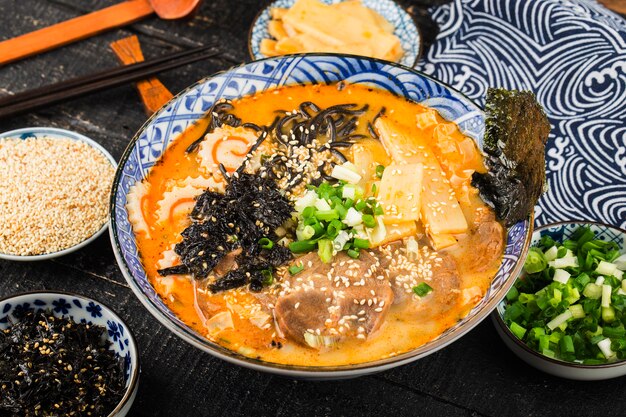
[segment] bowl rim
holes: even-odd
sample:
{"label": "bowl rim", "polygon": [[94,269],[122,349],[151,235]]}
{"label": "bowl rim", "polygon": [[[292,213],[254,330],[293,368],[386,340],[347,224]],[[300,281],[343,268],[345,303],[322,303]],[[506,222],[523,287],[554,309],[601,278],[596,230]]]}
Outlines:
{"label": "bowl rim", "polygon": [[[281,55],[273,57],[267,57],[257,58],[253,52],[252,47],[252,38],[253,32],[261,15],[275,4],[277,0],[272,0],[265,6],[258,11],[253,19],[248,31],[247,40],[247,49],[249,55],[253,61],[257,61],[270,58],[275,58],[285,56],[289,56],[305,54],[314,55],[318,54],[339,55],[351,55],[349,54],[323,53],[305,53]],[[418,49],[416,56],[410,68],[414,68],[421,58],[424,52],[424,37],[420,27],[417,22],[413,14],[409,12],[409,9],[396,0],[388,0],[409,16],[418,34],[418,39],[417,43]],[[397,62],[382,60],[378,58],[363,56],[365,58],[377,59],[386,62],[388,62],[400,65],[405,65]]]}
{"label": "bowl rim", "polygon": [[[65,129],[53,127],[37,126],[35,127],[28,127],[16,129],[0,133],[0,140],[14,138],[18,138],[19,135],[27,133],[39,133],[43,134],[48,133],[54,134],[60,137],[85,143],[102,153],[111,164],[117,171],[118,164],[111,154],[101,145],[92,139],[82,134]],[[0,252],[0,259],[25,262],[46,260],[55,258],[69,254],[78,250],[90,244],[103,234],[109,226],[109,222],[105,221],[101,228],[89,237],[73,246],[54,252],[35,255],[20,255],[4,253]]]}
{"label": "bowl rim", "polygon": [[135,281],[123,256],[114,214],[116,210],[116,195],[120,186],[123,168],[141,135],[153,120],[157,118],[164,109],[194,88],[212,78],[254,63],[276,60],[307,57],[345,57],[375,62],[396,67],[433,81],[458,94],[482,112],[481,107],[463,93],[447,84],[411,67],[375,58],[347,54],[327,53],[303,53],[264,58],[259,60],[234,66],[203,78],[182,90],[149,117],[129,142],[120,160],[112,185],[109,215],[111,243],[118,266],[134,294],[151,314],[170,331],[183,340],[202,351],[234,364],[256,370],[287,376],[320,378],[329,377],[349,377],[382,371],[408,363],[429,355],[445,347],[462,337],[488,317],[515,282],[511,277],[518,275],[524,265],[521,260],[529,248],[534,226],[534,212],[528,215],[529,229],[524,239],[521,255],[500,290],[492,295],[492,299],[483,307],[483,311],[472,318],[453,333],[433,339],[437,343],[425,352],[418,352],[420,347],[397,355],[361,363],[332,366],[314,366],[288,365],[264,361],[242,355],[202,337],[192,329],[182,327],[171,321],[146,295]]}
{"label": "bowl rim", "polygon": [[50,290],[33,290],[0,297],[0,304],[7,302],[14,298],[26,296],[30,296],[34,297],[38,295],[61,295],[78,298],[85,300],[94,302],[104,307],[111,316],[125,325],[129,338],[133,347],[132,352],[136,359],[136,364],[130,376],[130,380],[128,386],[125,390],[124,395],[113,410],[108,415],[108,417],[115,417],[127,404],[131,399],[138,385],[140,373],[140,362],[141,360],[137,343],[132,330],[124,320],[108,305],[95,299],[75,293],[66,291]]}
{"label": "bowl rim", "polygon": [[[539,359],[547,362],[553,365],[578,369],[585,370],[605,369],[626,366],[626,358],[615,362],[593,365],[587,365],[550,358],[532,349],[515,336],[506,324],[496,308],[491,314],[493,323],[499,327],[515,344],[519,348]],[[594,225],[604,227],[618,231],[626,236],[626,230],[619,227],[596,221],[574,220],[570,221],[560,221],[546,224],[535,228],[533,234],[556,226],[573,225]],[[505,302],[503,298],[498,304]]]}

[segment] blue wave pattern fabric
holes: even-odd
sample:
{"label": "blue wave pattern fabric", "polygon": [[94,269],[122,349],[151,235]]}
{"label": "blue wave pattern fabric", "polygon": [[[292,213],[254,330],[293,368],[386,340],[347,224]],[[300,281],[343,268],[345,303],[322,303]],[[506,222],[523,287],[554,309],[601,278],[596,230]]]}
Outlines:
{"label": "blue wave pattern fabric", "polygon": [[579,0],[456,0],[450,4],[432,10],[433,17],[442,29],[438,38],[417,67],[458,89],[483,105],[487,86],[498,86],[513,89],[528,89],[534,91],[549,116],[552,126],[546,157],[549,189],[540,201],[536,211],[536,223],[540,225],[557,221],[579,219],[599,221],[626,228],[626,21],[595,2]]}

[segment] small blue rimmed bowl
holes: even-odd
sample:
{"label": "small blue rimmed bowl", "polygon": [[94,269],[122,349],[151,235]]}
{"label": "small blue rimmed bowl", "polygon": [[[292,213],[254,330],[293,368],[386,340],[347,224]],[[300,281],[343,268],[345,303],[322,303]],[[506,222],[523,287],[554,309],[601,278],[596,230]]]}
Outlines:
{"label": "small blue rimmed bowl", "polygon": [[[81,134],[64,129],[49,127],[29,127],[8,131],[0,134],[0,139],[18,138],[19,139],[41,139],[45,138],[60,139],[68,139],[83,142],[102,153],[105,158],[110,162],[113,168],[117,168],[117,162],[109,152],[99,144],[93,140]],[[0,259],[16,261],[37,261],[50,259],[66,255],[84,247],[92,242],[105,232],[108,228],[108,222],[104,222],[98,231],[81,242],[68,248],[54,252],[35,255],[17,255],[0,252]]]}
{"label": "small blue rimmed bowl", "polygon": [[[418,27],[409,13],[399,4],[393,0],[361,0],[361,3],[366,7],[375,11],[393,25],[394,30],[393,34],[399,38],[404,54],[397,63],[410,67],[415,66],[422,52],[422,37]],[[295,4],[296,0],[276,0],[264,9],[261,10],[254,20],[249,32],[248,41],[248,48],[252,59],[256,60],[268,58],[260,52],[260,44],[263,39],[272,38],[268,31],[268,25],[271,19],[270,12],[271,8],[290,8]],[[339,3],[343,0],[320,0],[324,3],[329,4]]]}
{"label": "small blue rimmed bowl", "polygon": [[136,396],[140,372],[139,355],[134,337],[125,322],[107,306],[100,302],[83,296],[62,292],[45,291],[47,292],[31,292],[10,296],[0,299],[0,331],[9,328],[13,322],[19,321],[19,317],[27,311],[48,311],[56,317],[66,317],[77,323],[85,322],[89,324],[102,326],[107,329],[104,335],[111,343],[111,349],[120,357],[124,358],[126,390],[121,400],[108,417],[123,417],[127,415]]}
{"label": "small blue rimmed bowl", "polygon": [[[498,333],[507,347],[511,349],[520,359],[539,370],[559,377],[576,380],[585,380],[589,381],[609,379],[626,375],[626,360],[596,365],[584,365],[576,363],[563,361],[547,357],[529,347],[512,333],[503,318],[506,304],[503,299],[492,314],[492,320]],[[616,242],[622,251],[626,250],[626,231],[616,227],[596,222],[573,221],[549,224],[535,229],[531,242],[532,246],[536,245],[542,237],[547,235],[560,242],[567,240],[580,226],[588,226],[596,235],[597,239]]]}

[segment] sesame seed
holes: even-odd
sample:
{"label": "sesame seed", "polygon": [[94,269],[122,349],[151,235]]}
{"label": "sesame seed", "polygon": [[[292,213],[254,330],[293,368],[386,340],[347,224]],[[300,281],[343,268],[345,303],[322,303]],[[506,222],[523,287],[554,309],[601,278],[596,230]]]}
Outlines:
{"label": "sesame seed", "polygon": [[0,252],[18,255],[33,255],[60,251],[78,244],[97,232],[108,219],[108,199],[115,170],[109,161],[101,152],[85,143],[68,139],[55,139],[51,138],[27,139],[8,138],[0,140],[0,177],[2,181],[2,192],[0,204]]}

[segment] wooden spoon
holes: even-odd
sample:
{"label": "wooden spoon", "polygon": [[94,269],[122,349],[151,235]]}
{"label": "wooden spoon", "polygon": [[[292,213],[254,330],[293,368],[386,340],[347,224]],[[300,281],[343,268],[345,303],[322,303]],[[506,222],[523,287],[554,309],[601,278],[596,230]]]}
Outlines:
{"label": "wooden spoon", "polygon": [[1,65],[83,39],[109,29],[126,25],[132,23],[155,13],[161,18],[166,20],[179,19],[191,15],[199,6],[202,0],[127,0],[115,5],[84,15],[38,30],[4,41],[0,43],[0,65]]}

